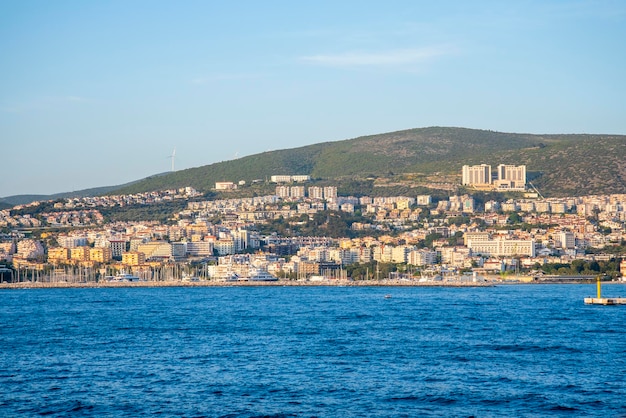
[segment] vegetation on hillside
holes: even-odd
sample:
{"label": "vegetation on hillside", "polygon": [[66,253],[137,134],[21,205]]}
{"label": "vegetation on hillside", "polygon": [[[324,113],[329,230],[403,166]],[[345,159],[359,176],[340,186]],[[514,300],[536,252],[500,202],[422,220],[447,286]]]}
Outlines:
{"label": "vegetation on hillside", "polygon": [[[458,128],[441,128],[435,127],[401,131],[291,149],[269,152],[174,173],[140,182],[121,191],[129,192],[190,185],[202,191],[211,189],[216,181],[239,181],[266,180],[274,174],[309,174],[315,179],[334,181],[341,189],[354,190],[355,183],[364,186],[365,190],[348,194],[357,195],[369,194],[370,184],[365,181],[369,178],[392,177],[408,173],[421,173],[422,180],[428,176],[456,175],[456,183],[460,182],[461,165],[486,163],[495,168],[499,164],[525,164],[533,182],[545,196],[556,196],[626,192],[626,163],[621,162],[626,154],[625,136],[587,135],[545,135],[515,134]],[[403,182],[406,189],[411,188],[411,182]],[[422,191],[436,190],[436,185]]]}
{"label": "vegetation on hillside", "polygon": [[[402,186],[413,195],[419,186],[423,192],[439,190],[456,191],[451,185],[460,183],[461,165],[488,163],[494,168],[499,164],[525,164],[530,178],[544,196],[556,196],[615,193],[626,193],[626,137],[615,135],[541,135],[506,133],[460,128],[431,127],[367,136],[341,141],[321,143],[297,148],[266,152],[237,159],[153,176],[127,185],[83,191],[87,195],[94,195],[97,190],[111,194],[126,194],[191,186],[202,192],[207,192],[213,189],[216,182],[223,181],[269,184],[270,175],[307,174],[317,181],[331,182],[352,195],[375,194],[370,179],[388,178],[391,182],[410,173],[414,179],[403,179]],[[361,190],[356,190],[355,185],[364,186]],[[384,187],[397,187],[393,183]]]}

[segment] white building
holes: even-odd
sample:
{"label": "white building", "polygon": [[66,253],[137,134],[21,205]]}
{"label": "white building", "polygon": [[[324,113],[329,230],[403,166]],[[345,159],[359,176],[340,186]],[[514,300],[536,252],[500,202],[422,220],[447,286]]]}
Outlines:
{"label": "white building", "polygon": [[524,190],[526,186],[526,166],[524,165],[519,166],[500,164],[497,169],[497,180],[495,183],[498,189],[503,189]]}
{"label": "white building", "polygon": [[292,186],[290,189],[290,197],[295,198],[304,198],[305,196],[305,187],[303,186]]}
{"label": "white building", "polygon": [[418,195],[416,201],[417,205],[423,206],[427,206],[431,204],[432,202],[432,196],[428,195]]}
{"label": "white building", "polygon": [[436,263],[437,259],[437,252],[430,250],[423,249],[421,250],[414,250],[408,253],[408,263],[415,266],[419,266],[432,265]]}
{"label": "white building", "polygon": [[233,190],[237,189],[237,185],[235,183],[231,182],[216,182],[215,185],[215,189],[218,190]]}
{"label": "white building", "polygon": [[575,236],[573,232],[567,231],[562,231],[556,235],[556,246],[565,249],[575,249]]}
{"label": "white building", "polygon": [[471,166],[465,164],[462,168],[462,184],[472,186],[479,186],[490,185],[492,181],[491,166],[484,164]]}
{"label": "white building", "polygon": [[478,239],[467,239],[467,246],[472,252],[472,254],[478,254],[486,256],[501,256],[505,257],[522,256],[535,257],[535,243],[534,239],[525,240],[519,239],[508,239],[501,237],[496,237],[498,238],[486,240]]}
{"label": "white building", "polygon": [[32,239],[26,239],[18,242],[17,245],[17,256],[24,259],[36,259],[44,255],[44,248],[40,242]]}
{"label": "white building", "polygon": [[320,199],[320,200],[324,198],[324,190],[322,187],[316,186],[312,186],[308,188],[308,197],[312,199]]}
{"label": "white building", "polygon": [[[146,260],[153,258],[167,258],[172,257],[172,246],[170,243],[163,241],[154,241],[138,245],[137,250],[145,255]],[[184,256],[184,250],[183,253]]]}
{"label": "white building", "polygon": [[323,197],[328,200],[331,199],[336,199],[337,197],[337,187],[333,186],[327,186],[323,188]]}

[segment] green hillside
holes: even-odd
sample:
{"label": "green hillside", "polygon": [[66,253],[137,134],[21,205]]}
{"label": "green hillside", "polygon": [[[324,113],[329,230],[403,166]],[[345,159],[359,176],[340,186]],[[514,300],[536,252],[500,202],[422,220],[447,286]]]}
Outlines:
{"label": "green hillside", "polygon": [[[100,189],[103,193],[122,194],[191,186],[202,192],[209,192],[218,181],[244,181],[249,185],[254,180],[262,180],[258,188],[247,192],[260,194],[274,189],[265,182],[271,175],[292,174],[308,174],[315,180],[339,185],[340,189],[354,191],[354,185],[367,184],[370,191],[372,184],[362,181],[368,178],[385,178],[380,183],[399,185],[406,189],[421,190],[420,178],[432,188],[438,177],[443,181],[460,183],[461,165],[486,163],[495,168],[499,164],[525,164],[530,178],[544,196],[558,196],[613,193],[626,193],[626,135],[540,135],[507,133],[462,128],[432,127],[406,130],[262,153],[237,159],[179,171],[157,175],[125,185]],[[98,189],[89,189],[90,195]]]}
{"label": "green hillside", "polygon": [[201,191],[209,191],[217,181],[251,181],[257,179],[265,180],[274,174],[310,174],[314,179],[331,180],[338,182],[373,177],[387,177],[404,173],[460,175],[461,165],[487,163],[494,167],[499,164],[525,164],[534,184],[547,196],[556,196],[626,192],[626,164],[622,162],[626,154],[626,136],[592,135],[545,135],[517,134],[459,128],[433,127],[407,130],[263,153],[146,179],[114,192],[129,193],[190,185]]}

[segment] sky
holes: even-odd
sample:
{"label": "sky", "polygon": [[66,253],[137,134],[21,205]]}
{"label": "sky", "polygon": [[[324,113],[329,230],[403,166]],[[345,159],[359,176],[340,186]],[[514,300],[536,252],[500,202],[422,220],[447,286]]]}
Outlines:
{"label": "sky", "polygon": [[534,134],[567,133],[626,134],[626,1],[595,0],[487,1],[293,1],[178,1],[0,0],[0,147],[3,156],[0,170],[0,197],[24,194],[49,194],[122,184],[173,169],[182,170],[264,152],[399,130],[433,126],[450,126]]}

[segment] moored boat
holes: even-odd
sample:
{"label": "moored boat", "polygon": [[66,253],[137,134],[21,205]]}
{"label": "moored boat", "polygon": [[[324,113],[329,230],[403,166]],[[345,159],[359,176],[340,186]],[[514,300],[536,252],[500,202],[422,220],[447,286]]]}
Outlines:
{"label": "moored boat", "polygon": [[110,276],[106,279],[111,282],[136,282],[140,281],[140,278],[131,274],[127,273],[120,273],[115,276]]}
{"label": "moored boat", "polygon": [[265,270],[257,269],[251,269],[249,273],[250,273],[248,277],[241,278],[238,280],[260,281],[278,281],[278,277],[274,276]]}

